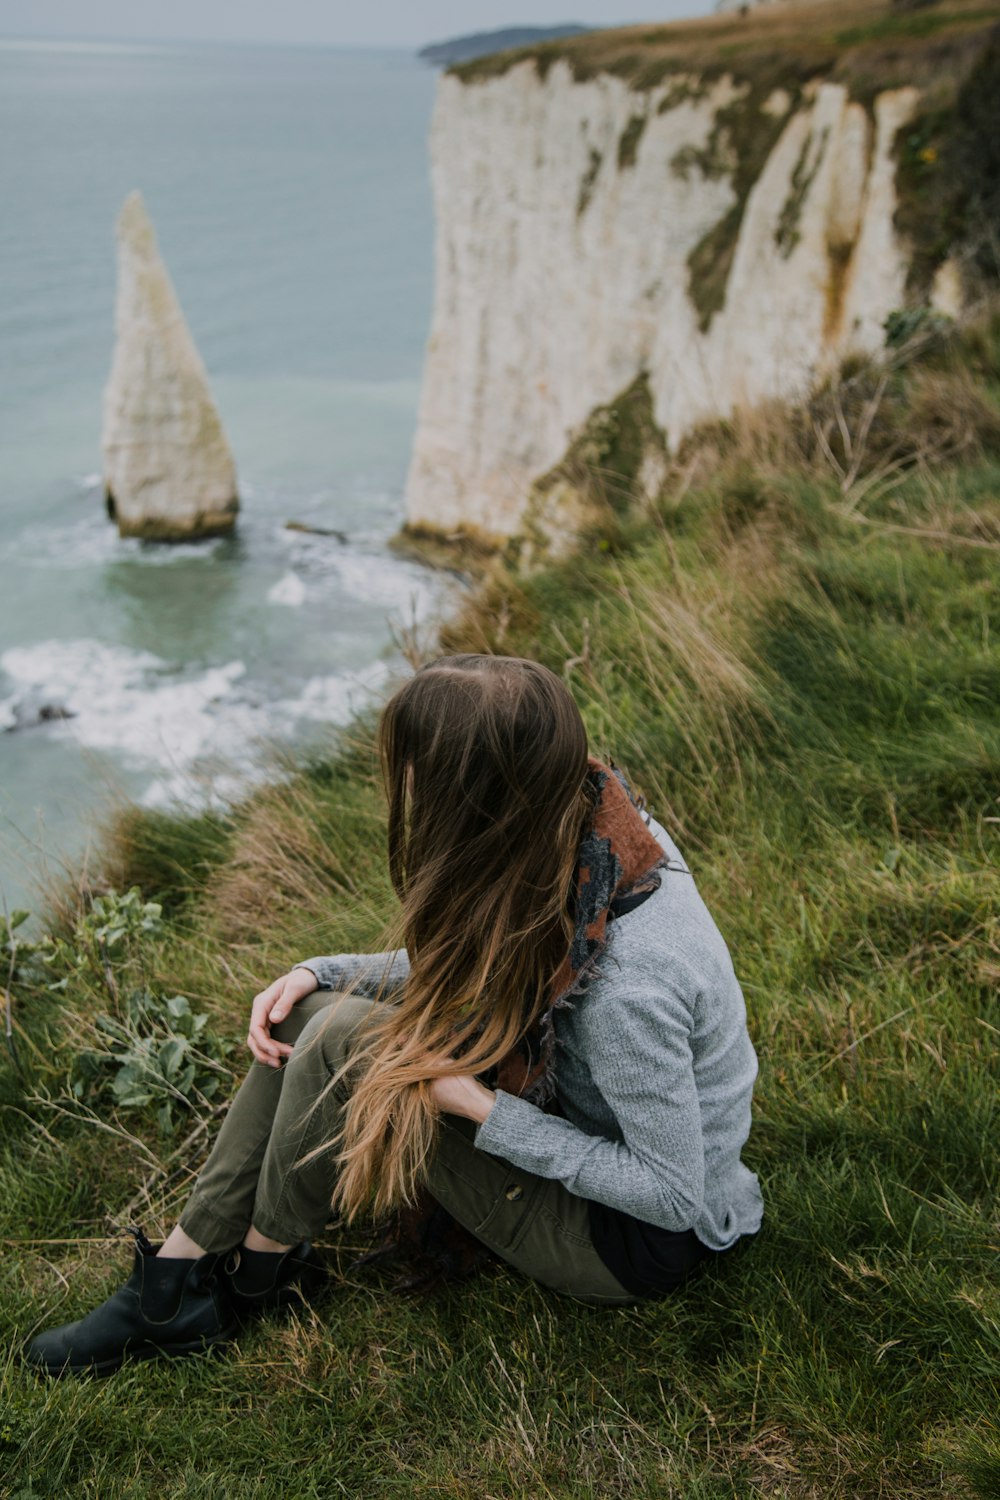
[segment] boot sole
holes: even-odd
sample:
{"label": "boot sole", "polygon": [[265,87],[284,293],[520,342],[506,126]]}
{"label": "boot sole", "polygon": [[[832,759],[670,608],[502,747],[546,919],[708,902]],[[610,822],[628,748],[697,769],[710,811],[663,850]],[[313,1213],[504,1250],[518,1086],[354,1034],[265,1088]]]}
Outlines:
{"label": "boot sole", "polygon": [[29,1367],[38,1373],[54,1377],[89,1374],[98,1377],[113,1374],[125,1365],[163,1358],[182,1357],[189,1354],[216,1352],[224,1345],[228,1344],[239,1329],[236,1323],[217,1334],[200,1338],[187,1343],[163,1347],[152,1345],[144,1345],[108,1360],[73,1364],[70,1360],[58,1366],[47,1365],[41,1362],[27,1361]]}

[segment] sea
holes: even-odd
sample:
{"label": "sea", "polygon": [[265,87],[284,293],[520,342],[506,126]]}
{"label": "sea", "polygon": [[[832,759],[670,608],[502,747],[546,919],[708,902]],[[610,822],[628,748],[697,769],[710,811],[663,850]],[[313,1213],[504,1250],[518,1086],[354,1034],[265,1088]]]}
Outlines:
{"label": "sea", "polygon": [[[400,522],[432,296],[433,232],[427,141],[436,74],[407,52],[294,47],[0,41],[0,907],[36,906],[45,880],[91,868],[102,822],[123,799],[157,809],[227,805],[302,750],[329,746],[352,713],[376,703],[400,666],[402,645],[447,606],[443,579],[389,549]],[[233,537],[173,546],[121,539],[106,516],[100,472],[101,399],[114,348],[115,218],[128,192],[141,189],[238,465],[241,511]]]}

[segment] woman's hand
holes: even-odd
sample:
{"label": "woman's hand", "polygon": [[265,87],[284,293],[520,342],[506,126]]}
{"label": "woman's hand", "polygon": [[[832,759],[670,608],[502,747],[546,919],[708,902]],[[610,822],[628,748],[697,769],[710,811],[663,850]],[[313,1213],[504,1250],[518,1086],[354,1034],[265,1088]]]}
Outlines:
{"label": "woman's hand", "polygon": [[280,1042],[271,1036],[271,1026],[285,1020],[295,1003],[320,987],[316,976],[307,968],[297,967],[275,981],[255,997],[252,1007],[247,1044],[257,1062],[280,1068],[283,1059],[294,1050],[291,1045]]}
{"label": "woman's hand", "polygon": [[495,1092],[487,1088],[471,1075],[446,1075],[435,1078],[431,1085],[431,1097],[439,1111],[471,1119],[480,1124],[486,1119],[496,1099]]}

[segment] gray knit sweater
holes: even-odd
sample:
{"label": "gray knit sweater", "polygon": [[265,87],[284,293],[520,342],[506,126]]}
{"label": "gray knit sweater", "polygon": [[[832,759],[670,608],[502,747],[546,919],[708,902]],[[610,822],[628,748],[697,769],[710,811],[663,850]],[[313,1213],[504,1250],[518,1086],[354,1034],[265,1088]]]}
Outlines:
{"label": "gray knit sweater", "polygon": [[[750,1101],[758,1063],[747,1031],[744,1002],[727,949],[674,842],[652,819],[649,828],[670,857],[658,892],[609,925],[609,947],[585,993],[555,1011],[557,1095],[564,1117],[554,1116],[500,1089],[490,1113],[474,1134],[476,1146],[525,1170],[562,1182],[571,1191],[673,1232],[691,1228],[711,1249],[723,1249],[760,1227],[762,1208],[758,1179],[739,1159],[750,1128]],[[377,991],[384,977],[391,988],[404,982],[409,966],[403,951],[395,954],[319,956],[305,961],[323,988]]]}

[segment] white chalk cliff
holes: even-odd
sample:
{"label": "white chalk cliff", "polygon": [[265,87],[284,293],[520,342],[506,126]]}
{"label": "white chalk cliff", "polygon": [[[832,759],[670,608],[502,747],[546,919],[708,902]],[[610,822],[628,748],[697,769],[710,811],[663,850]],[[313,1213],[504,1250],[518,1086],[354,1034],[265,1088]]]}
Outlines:
{"label": "white chalk cliff", "polygon": [[105,389],[102,442],[105,490],[109,511],[122,534],[177,541],[231,530],[238,508],[235,464],[207,380],[206,371],[189,331],[175,291],[158,249],[153,227],[140,194],[134,191],[126,200],[117,223],[118,267],[116,318],[117,341],[109,380]]}
{"label": "white chalk cliff", "polygon": [[[718,127],[719,110],[739,108],[750,87],[723,75],[712,82],[676,74],[644,92],[607,73],[578,82],[564,59],[542,71],[526,59],[498,76],[441,78],[432,128],[432,169],[437,219],[436,296],[407,494],[408,524],[447,533],[464,528],[498,538],[516,533],[533,481],[557,463],[590,414],[646,373],[656,421],[672,446],[696,423],[768,397],[797,397],[848,354],[882,348],[886,315],[904,302],[908,258],[892,227],[896,202],[893,140],[920,97],[911,87],[881,93],[868,109],[834,81],[808,84],[796,102],[780,88],[755,107],[746,129],[773,122],[773,143],[747,195],[733,240],[721,249],[713,238],[740,207],[732,132]],[[721,256],[728,269],[716,288],[698,284]]]}

